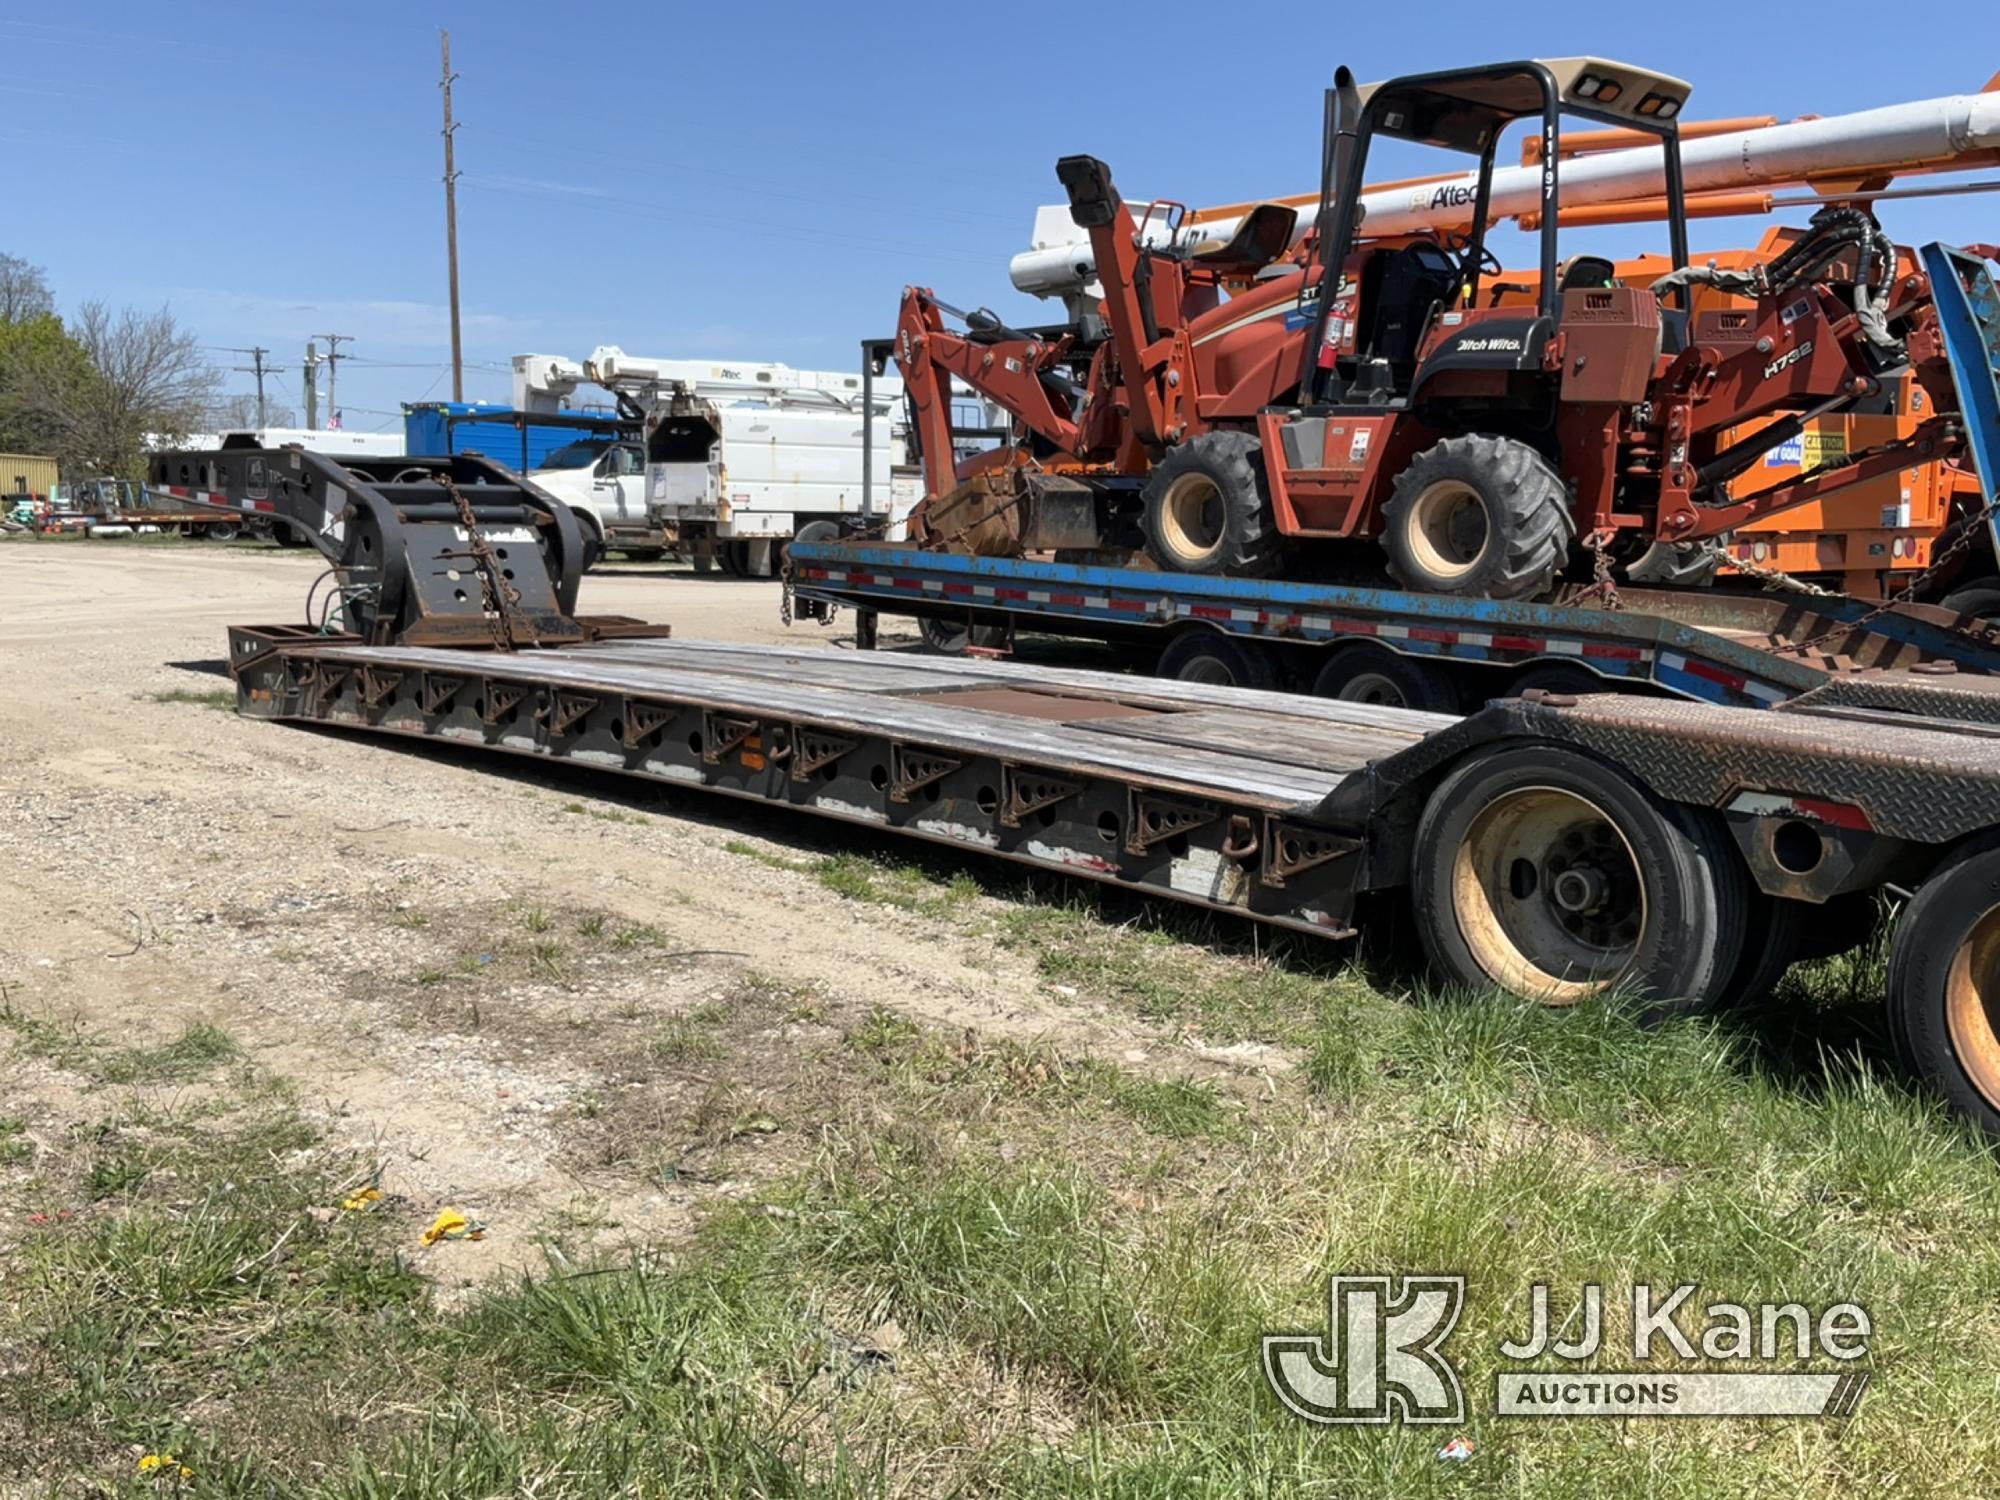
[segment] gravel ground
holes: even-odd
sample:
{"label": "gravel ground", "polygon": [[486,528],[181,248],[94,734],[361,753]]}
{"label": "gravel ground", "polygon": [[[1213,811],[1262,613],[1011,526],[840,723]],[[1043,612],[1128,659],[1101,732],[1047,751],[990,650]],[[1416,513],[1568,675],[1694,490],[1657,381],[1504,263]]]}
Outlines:
{"label": "gravel ground", "polygon": [[[645,1239],[671,1233],[702,1193],[731,1191],[731,1181],[662,1183],[631,1149],[603,1150],[605,1100],[699,1087],[674,1018],[713,1014],[747,992],[807,997],[769,1030],[773,1046],[826,1013],[881,1008],[980,1034],[1049,1039],[1139,1066],[1186,1049],[1038,978],[1032,955],[947,929],[920,911],[847,899],[798,867],[796,844],[840,851],[840,831],[610,782],[242,719],[216,705],[226,624],[297,620],[318,560],[251,547],[0,544],[0,877],[9,916],[0,926],[0,988],[9,1007],[136,1043],[170,1039],[196,1020],[219,1026],[351,1142],[384,1162],[384,1186],[420,1204],[452,1202],[515,1229],[586,1213]],[[780,624],[776,586],[619,565],[587,580],[582,609],[667,621],[683,636],[833,645],[833,632]],[[0,1063],[11,1112],[52,1131],[88,1115],[74,1082],[18,1047]],[[495,1234],[466,1274],[480,1277],[532,1259],[529,1234]],[[611,1110],[637,1130],[644,1110]]]}

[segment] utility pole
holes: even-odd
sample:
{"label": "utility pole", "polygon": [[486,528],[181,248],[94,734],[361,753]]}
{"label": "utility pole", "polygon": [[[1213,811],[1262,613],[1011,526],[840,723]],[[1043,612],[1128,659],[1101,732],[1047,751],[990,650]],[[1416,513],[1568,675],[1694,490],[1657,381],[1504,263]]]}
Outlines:
{"label": "utility pole", "polygon": [[257,389],[257,425],[260,430],[266,426],[266,403],[265,376],[283,373],[283,368],[266,364],[267,349],[260,346],[249,348],[239,348],[228,351],[251,355],[254,365],[246,367],[232,367],[236,373],[251,373],[255,376]]}
{"label": "utility pole", "polygon": [[317,370],[322,361],[314,342],[310,340],[306,343],[302,380],[303,405],[305,426],[309,430],[316,430],[318,425],[317,412]]}
{"label": "utility pole", "polygon": [[338,344],[342,342],[353,342],[353,336],[338,334],[326,334],[317,336],[325,340],[328,349],[324,358],[327,372],[326,388],[327,392],[326,406],[330,417],[338,414],[337,389],[337,365],[340,360],[347,357],[338,353]]}
{"label": "utility pole", "polygon": [[452,393],[454,402],[463,402],[462,357],[455,196],[456,171],[454,161],[454,143],[455,127],[452,110],[452,86],[455,76],[451,70],[449,31],[441,31],[442,47],[442,70],[444,173],[452,360]]}

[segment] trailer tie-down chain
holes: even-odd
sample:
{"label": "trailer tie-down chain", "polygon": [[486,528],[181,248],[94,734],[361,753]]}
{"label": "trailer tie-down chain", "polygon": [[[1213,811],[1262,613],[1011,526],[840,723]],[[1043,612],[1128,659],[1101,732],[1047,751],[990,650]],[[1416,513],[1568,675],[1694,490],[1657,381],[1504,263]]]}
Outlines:
{"label": "trailer tie-down chain", "polygon": [[[1934,552],[1931,561],[1894,594],[1884,596],[1881,601],[1853,621],[1836,624],[1801,641],[1774,648],[1778,653],[1802,655],[1821,644],[1865,629],[1875,621],[1893,612],[1898,606],[1910,602],[1975,543],[1985,526],[2000,512],[2000,496],[1965,516],[1949,539]],[[1829,592],[1782,574],[1789,584],[1801,590],[1827,596]],[[1740,561],[1731,559],[1734,566],[1752,572]],[[1779,569],[1753,571],[1754,577]]]}
{"label": "trailer tie-down chain", "polygon": [[440,473],[432,477],[452,499],[464,528],[482,592],[482,611],[497,650],[510,651],[533,634],[520,630],[516,607],[520,601],[520,592],[503,574],[497,558],[472,505],[448,474]]}

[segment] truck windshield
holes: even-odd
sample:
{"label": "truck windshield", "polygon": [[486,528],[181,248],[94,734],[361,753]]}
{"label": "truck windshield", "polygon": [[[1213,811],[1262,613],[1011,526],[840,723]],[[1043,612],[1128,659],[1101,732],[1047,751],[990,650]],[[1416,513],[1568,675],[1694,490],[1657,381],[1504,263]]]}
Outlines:
{"label": "truck windshield", "polygon": [[545,469],[574,469],[590,467],[617,439],[610,437],[593,437],[578,440],[552,451],[543,458],[541,466]]}

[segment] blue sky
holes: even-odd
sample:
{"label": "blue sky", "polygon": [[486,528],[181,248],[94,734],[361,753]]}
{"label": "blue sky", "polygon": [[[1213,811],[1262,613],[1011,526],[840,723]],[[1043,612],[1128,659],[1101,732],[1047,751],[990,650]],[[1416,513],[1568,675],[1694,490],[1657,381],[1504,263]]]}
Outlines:
{"label": "blue sky", "polygon": [[[785,360],[804,367],[853,367],[859,338],[889,332],[903,284],[1028,320],[1058,315],[1008,287],[1006,260],[1026,245],[1035,206],[1058,198],[1054,159],[1082,149],[1110,162],[1125,193],[1211,203],[1309,189],[1315,182],[1321,91],[1341,61],[1363,78],[1524,55],[1590,52],[1637,61],[1694,80],[1690,118],[1841,111],[1979,89],[2000,66],[2000,26],[1984,52],[1856,42],[1886,35],[1882,6],[1834,0],[1811,14],[1741,6],[1726,33],[1648,7],[1306,4],[1258,11],[1189,5],[730,4],[564,7],[541,3],[160,6],[111,0],[73,9],[8,2],[0,19],[7,111],[0,119],[0,248],[46,266],[63,310],[88,297],[172,308],[210,347],[266,345],[289,370],[276,388],[296,406],[298,359],[310,334],[354,334],[339,389],[350,427],[391,425],[402,401],[448,395],[437,31],[450,27],[458,82],[461,259],[468,397],[504,399],[508,355],[528,350],[579,357],[601,342],[652,355]],[[1884,206],[1896,238],[2000,239],[2000,196]],[[1754,242],[1757,226],[1714,220],[1695,227],[1696,248]],[[1607,248],[1651,244],[1646,230],[1625,230]]]}

